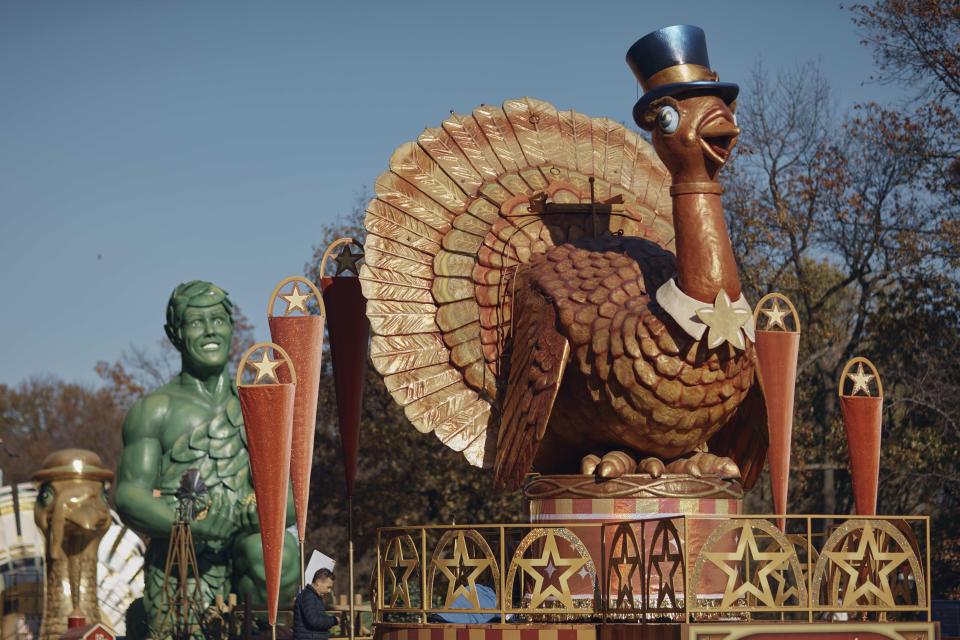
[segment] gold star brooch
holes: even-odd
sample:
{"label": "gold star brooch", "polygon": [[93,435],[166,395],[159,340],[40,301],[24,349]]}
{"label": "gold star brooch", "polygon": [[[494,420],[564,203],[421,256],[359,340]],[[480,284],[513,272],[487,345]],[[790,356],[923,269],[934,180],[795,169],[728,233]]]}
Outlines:
{"label": "gold star brooch", "polygon": [[752,315],[749,311],[732,307],[729,296],[722,288],[718,293],[713,307],[707,307],[696,310],[697,317],[710,329],[707,335],[707,345],[711,350],[726,341],[739,350],[745,350],[745,342],[741,329],[750,319]]}

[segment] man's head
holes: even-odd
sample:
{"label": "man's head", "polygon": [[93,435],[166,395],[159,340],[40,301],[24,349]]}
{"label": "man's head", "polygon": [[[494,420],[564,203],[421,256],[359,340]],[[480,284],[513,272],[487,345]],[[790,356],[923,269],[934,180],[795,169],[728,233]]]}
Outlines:
{"label": "man's head", "polygon": [[183,356],[185,366],[200,372],[216,372],[223,368],[228,360],[233,328],[232,305],[226,291],[208,282],[195,280],[178,285],[174,290],[167,305],[165,331],[169,339]]}
{"label": "man's head", "polygon": [[333,572],[326,568],[321,568],[315,572],[311,583],[313,587],[321,596],[325,595],[331,591],[335,577]]}

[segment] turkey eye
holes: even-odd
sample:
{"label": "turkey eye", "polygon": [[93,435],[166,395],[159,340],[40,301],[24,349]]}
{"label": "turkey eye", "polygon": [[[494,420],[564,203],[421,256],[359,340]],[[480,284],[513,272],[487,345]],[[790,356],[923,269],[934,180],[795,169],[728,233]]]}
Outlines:
{"label": "turkey eye", "polygon": [[679,114],[676,108],[669,105],[665,105],[658,110],[656,121],[658,126],[662,132],[669,134],[673,133],[677,130],[679,123]]}

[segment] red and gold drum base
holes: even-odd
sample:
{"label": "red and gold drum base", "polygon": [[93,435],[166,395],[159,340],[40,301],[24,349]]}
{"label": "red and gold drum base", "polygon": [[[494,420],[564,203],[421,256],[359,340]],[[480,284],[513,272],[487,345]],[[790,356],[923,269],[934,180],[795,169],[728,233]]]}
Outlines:
{"label": "red and gold drum base", "polygon": [[[569,527],[583,542],[599,571],[602,554],[601,528],[597,525],[683,515],[715,515],[721,517],[741,515],[743,488],[738,482],[712,477],[695,478],[687,475],[670,474],[654,479],[644,475],[630,475],[599,483],[590,475],[534,476],[523,489],[529,501],[531,523],[555,526],[560,523],[583,522],[585,527]],[[716,519],[687,522],[688,562],[693,563],[706,538],[716,526]],[[715,585],[703,584],[704,593],[723,592],[723,583]],[[577,599],[592,598],[594,594],[590,591],[572,594]],[[649,535],[654,536],[656,528],[651,525]]]}

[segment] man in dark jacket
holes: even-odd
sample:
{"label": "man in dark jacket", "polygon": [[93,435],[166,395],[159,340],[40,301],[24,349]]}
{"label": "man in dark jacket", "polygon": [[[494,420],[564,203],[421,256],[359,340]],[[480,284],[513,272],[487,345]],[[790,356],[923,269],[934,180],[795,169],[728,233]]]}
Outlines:
{"label": "man in dark jacket", "polygon": [[293,636],[294,640],[327,640],[329,635],[328,630],[338,623],[338,618],[326,613],[322,597],[331,591],[334,580],[334,574],[326,568],[321,568],[315,573],[312,582],[299,592],[296,598],[294,606],[294,615]]}

